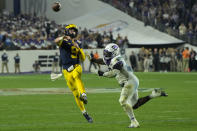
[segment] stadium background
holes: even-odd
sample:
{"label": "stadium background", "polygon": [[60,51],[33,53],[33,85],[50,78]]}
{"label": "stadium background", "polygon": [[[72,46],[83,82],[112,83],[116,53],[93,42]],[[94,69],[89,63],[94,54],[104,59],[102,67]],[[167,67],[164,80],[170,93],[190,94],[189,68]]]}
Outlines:
{"label": "stadium background", "polygon": [[[89,66],[90,62],[86,60],[83,65],[84,71],[83,80],[88,92],[89,103],[87,107],[95,119],[95,123],[91,125],[87,124],[78,111],[72,96],[68,90],[63,77],[54,82],[49,79],[52,68],[53,58],[58,49],[53,42],[53,39],[62,33],[63,25],[73,23],[80,27],[80,38],[87,54],[98,51],[99,57],[102,57],[102,51],[105,44],[112,42],[117,43],[121,49],[121,54],[125,57],[128,64],[133,66],[130,60],[132,50],[136,59],[136,66],[134,70],[140,81],[140,96],[146,95],[154,88],[163,88],[169,93],[169,97],[155,100],[134,112],[142,127],[137,130],[196,130],[197,120],[197,105],[195,101],[196,95],[196,80],[197,58],[196,54],[197,48],[197,12],[197,5],[195,0],[167,0],[167,2],[160,0],[143,0],[139,1],[133,0],[104,0],[100,1],[96,0],[60,0],[62,7],[61,12],[53,12],[51,6],[55,0],[14,0],[0,0],[0,7],[1,12],[0,21],[0,57],[5,49],[9,59],[8,65],[9,69],[9,73],[0,73],[0,130],[87,130],[125,130],[129,120],[127,118],[119,105],[118,101],[120,89],[115,80],[111,79],[101,78],[89,73]],[[162,8],[170,8],[166,13],[163,9],[162,23],[152,22],[150,12],[146,10],[153,6],[158,12],[158,8],[157,2],[161,3]],[[182,53],[185,49],[185,47],[189,47],[190,54],[188,63],[189,68],[183,69],[183,62]],[[14,55],[19,54],[21,60],[20,64],[21,74],[14,74]],[[176,15],[172,17],[173,8],[172,4],[176,6],[179,18],[176,24],[165,19],[167,16],[171,21]],[[40,72],[35,72],[32,66],[37,59],[40,64]],[[158,63],[154,63],[154,48],[158,49],[159,60]],[[183,22],[187,30],[183,31],[178,27]],[[186,12],[184,16],[180,16],[179,9]],[[160,64],[159,69],[155,70],[156,64]],[[2,67],[2,61],[1,59],[0,70]],[[157,20],[157,14],[153,20]],[[189,19],[188,21],[181,21],[184,19]],[[30,38],[25,38],[28,34]],[[36,41],[31,41],[34,37]],[[165,62],[160,61],[165,58]]]}

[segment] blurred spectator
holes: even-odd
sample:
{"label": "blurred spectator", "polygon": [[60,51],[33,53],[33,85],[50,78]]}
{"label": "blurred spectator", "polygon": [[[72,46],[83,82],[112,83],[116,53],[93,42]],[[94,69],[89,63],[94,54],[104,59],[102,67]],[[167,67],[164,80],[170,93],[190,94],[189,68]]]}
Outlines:
{"label": "blurred spectator", "polygon": [[[93,57],[95,58],[93,59],[99,59],[99,55],[97,51],[95,52]],[[97,65],[100,70],[100,64],[97,64]]]}
{"label": "blurred spectator", "polygon": [[52,73],[58,73],[58,62],[59,56],[57,52],[56,52],[54,57],[53,58],[52,71]]}
{"label": "blurred spectator", "polygon": [[159,52],[160,68],[161,66],[160,71],[161,72],[163,72],[167,70],[166,67],[166,61],[165,63],[166,55],[166,49],[164,48],[165,49],[160,49]]}
{"label": "blurred spectator", "polygon": [[90,49],[94,48],[97,48],[98,46],[98,44],[94,37],[92,38],[91,39],[89,45],[88,43],[88,48],[92,48]]}
{"label": "blurred spectator", "polygon": [[159,65],[160,67],[159,62],[159,56],[158,49],[156,48],[154,48],[153,57],[153,67],[155,72],[156,70],[156,72],[160,70]]}
{"label": "blurred spectator", "polygon": [[[93,65],[96,70],[97,68],[97,67],[95,63],[91,61],[90,60],[89,71],[90,73],[91,71],[91,66]],[[91,51],[90,56],[92,58],[94,58],[94,54],[93,51]]]}
{"label": "blurred spectator", "polygon": [[169,49],[166,50],[166,54],[165,61],[164,59],[165,65],[166,67],[165,72],[170,71],[170,68],[171,56]]}
{"label": "blurred spectator", "polygon": [[123,45],[123,40],[121,36],[120,35],[119,33],[116,39],[116,44],[121,48]]}
{"label": "blurred spectator", "polygon": [[103,42],[101,34],[97,32],[96,35],[96,40],[98,44],[98,48],[103,48]]}
{"label": "blurred spectator", "polygon": [[175,72],[176,70],[177,65],[176,60],[176,53],[174,49],[171,49],[171,55],[170,53],[171,57],[170,66],[170,71]]}
{"label": "blurred spectator", "polygon": [[14,58],[15,64],[14,68],[15,66],[15,73],[20,73],[20,57],[18,53],[17,53],[15,57]]}
{"label": "blurred spectator", "polygon": [[138,65],[137,63],[138,67],[138,71],[144,71],[144,65],[143,67],[144,63],[145,49],[143,48],[141,48],[138,54]]}
{"label": "blurred spectator", "polygon": [[149,62],[149,53],[147,49],[145,50],[144,61],[143,65],[144,67],[144,72],[149,72],[150,63]]}
{"label": "blurred spectator", "polygon": [[36,60],[34,64],[33,65],[34,72],[36,73],[40,72],[40,65],[38,61]]}
{"label": "blurred spectator", "polygon": [[4,73],[4,66],[6,68],[7,72],[8,73],[9,73],[8,62],[8,56],[6,52],[6,50],[4,50],[2,56],[1,55],[2,63],[2,73]]}
{"label": "blurred spectator", "polygon": [[126,35],[123,40],[122,48],[127,48],[129,44],[130,44],[128,39]]}
{"label": "blurred spectator", "polygon": [[187,46],[183,52],[182,51],[183,63],[183,72],[188,72],[189,70],[188,71],[189,67],[189,60],[190,54],[189,49]]}
{"label": "blurred spectator", "polygon": [[190,54],[189,65],[190,71],[196,71],[197,69],[197,63],[196,52],[192,49],[191,48]]}
{"label": "blurred spectator", "polygon": [[131,66],[134,71],[138,70],[137,69],[137,60],[135,55],[133,51],[132,50],[130,57],[129,56],[130,64]]}
{"label": "blurred spectator", "polygon": [[182,39],[185,39],[186,34],[187,30],[186,25],[185,27],[184,23],[181,23],[180,27],[179,25],[179,34]]}
{"label": "blurred spectator", "polygon": [[6,42],[5,44],[7,36],[7,33],[4,32],[3,34],[2,31],[0,35],[1,37],[0,46],[0,50],[6,49]]}
{"label": "blurred spectator", "polygon": [[177,65],[177,69],[175,69],[179,72],[181,72],[183,70],[182,57],[182,51],[180,49],[176,51],[176,57],[177,63],[176,61]]}
{"label": "blurred spectator", "polygon": [[187,30],[188,34],[188,42],[192,44],[193,44],[194,33],[193,24],[190,22],[188,25],[188,32]]}
{"label": "blurred spectator", "polygon": [[114,43],[113,33],[110,31],[109,40],[110,38],[110,43]]}

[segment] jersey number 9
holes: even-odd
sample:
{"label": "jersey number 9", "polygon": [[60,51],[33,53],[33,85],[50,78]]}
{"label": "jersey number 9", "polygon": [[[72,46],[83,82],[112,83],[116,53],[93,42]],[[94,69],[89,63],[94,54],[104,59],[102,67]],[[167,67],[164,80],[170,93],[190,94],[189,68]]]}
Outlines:
{"label": "jersey number 9", "polygon": [[78,50],[75,46],[72,46],[71,49],[71,58],[77,58]]}

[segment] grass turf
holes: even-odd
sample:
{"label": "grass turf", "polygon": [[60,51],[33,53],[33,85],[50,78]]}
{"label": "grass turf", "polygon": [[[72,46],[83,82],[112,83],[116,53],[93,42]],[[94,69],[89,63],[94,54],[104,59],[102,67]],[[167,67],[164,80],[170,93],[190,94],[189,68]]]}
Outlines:
{"label": "grass turf", "polygon": [[[197,130],[197,104],[196,100],[197,84],[197,73],[136,73],[140,80],[140,88],[164,88],[169,95],[167,98],[159,98],[152,100],[135,111],[135,115],[141,126],[140,128],[134,129],[125,128],[129,125],[129,120],[118,102],[119,97],[119,93],[110,93],[88,94],[89,103],[86,107],[88,112],[92,115],[95,123],[90,124],[84,119],[75,103],[74,98],[71,94],[47,95],[30,95],[8,96],[0,96],[0,131],[9,130],[16,130],[20,131],[27,130],[42,131],[46,130],[55,131],[63,130],[70,131],[96,131],[94,130],[103,131],[121,131],[128,130],[151,131],[162,131],[171,130],[176,131]],[[11,75],[7,76],[0,76],[0,88],[4,89],[7,88],[64,88],[67,87],[63,78],[54,82],[50,82],[49,75]],[[84,74],[83,77],[84,84],[86,88],[120,88],[115,80],[115,79],[100,78],[91,74]],[[144,96],[149,93],[139,93],[140,96]]]}

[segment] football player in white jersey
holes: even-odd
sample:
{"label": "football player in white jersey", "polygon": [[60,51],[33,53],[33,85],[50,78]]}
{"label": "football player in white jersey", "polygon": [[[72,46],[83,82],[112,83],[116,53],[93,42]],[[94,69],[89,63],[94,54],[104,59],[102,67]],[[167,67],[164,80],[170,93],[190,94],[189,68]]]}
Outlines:
{"label": "football player in white jersey", "polygon": [[100,76],[109,77],[115,77],[122,88],[119,101],[124,110],[127,114],[131,121],[130,125],[127,127],[132,128],[140,127],[139,126],[139,124],[135,117],[134,112],[133,114],[133,109],[136,109],[151,99],[156,97],[163,96],[167,96],[167,94],[159,89],[157,89],[153,90],[151,94],[148,96],[142,98],[138,98],[138,94],[139,80],[133,72],[128,67],[125,61],[121,56],[119,52],[119,48],[118,45],[111,43],[106,46],[103,52],[103,59],[90,59],[94,62],[100,64],[104,64],[108,66],[109,70],[110,71],[105,72],[99,71],[101,70],[96,70],[95,73],[96,73]]}

